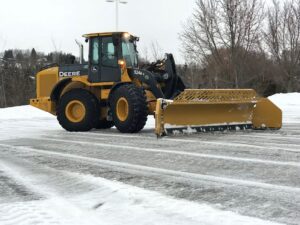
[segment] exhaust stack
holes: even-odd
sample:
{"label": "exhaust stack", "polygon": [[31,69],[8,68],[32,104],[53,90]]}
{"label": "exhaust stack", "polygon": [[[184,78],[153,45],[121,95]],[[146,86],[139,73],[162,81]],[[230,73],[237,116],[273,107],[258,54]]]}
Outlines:
{"label": "exhaust stack", "polygon": [[83,53],[84,49],[83,44],[79,42],[79,41],[75,39],[75,41],[79,48],[79,58],[80,64],[83,64],[84,57]]}

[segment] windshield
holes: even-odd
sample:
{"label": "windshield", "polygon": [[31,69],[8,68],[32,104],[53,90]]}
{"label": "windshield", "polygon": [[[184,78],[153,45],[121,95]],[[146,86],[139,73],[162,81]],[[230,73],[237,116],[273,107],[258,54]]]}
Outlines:
{"label": "windshield", "polygon": [[122,48],[123,56],[126,62],[127,67],[138,67],[138,59],[137,52],[135,46],[133,42],[128,40],[122,40]]}

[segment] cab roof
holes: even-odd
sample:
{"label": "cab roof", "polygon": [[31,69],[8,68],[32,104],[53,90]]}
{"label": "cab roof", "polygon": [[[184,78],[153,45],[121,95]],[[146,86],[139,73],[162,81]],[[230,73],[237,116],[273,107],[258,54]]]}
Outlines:
{"label": "cab roof", "polygon": [[127,32],[103,32],[99,33],[94,33],[84,34],[83,37],[87,38],[91,37],[104,36],[110,36],[114,34],[121,34],[121,35],[125,33],[129,33]]}

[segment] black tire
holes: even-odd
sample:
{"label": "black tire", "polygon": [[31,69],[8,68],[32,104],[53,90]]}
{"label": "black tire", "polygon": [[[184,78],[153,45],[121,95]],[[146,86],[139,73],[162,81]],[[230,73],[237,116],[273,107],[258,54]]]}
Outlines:
{"label": "black tire", "polygon": [[[115,89],[110,98],[110,105],[111,107],[113,120],[116,127],[120,132],[125,133],[134,133],[138,132],[143,129],[145,125],[147,120],[148,112],[147,102],[145,94],[144,89],[138,87],[133,84],[125,84]],[[125,98],[128,103],[128,115],[125,121],[120,120],[117,114],[117,103],[121,98]]]}
{"label": "black tire", "polygon": [[108,129],[114,126],[114,125],[113,121],[108,121],[105,119],[101,119],[103,120],[98,120],[98,121],[95,127],[97,129]]}
{"label": "black tire", "polygon": [[[58,105],[57,110],[57,118],[61,126],[68,131],[78,132],[81,131],[88,131],[92,129],[96,124],[100,114],[100,109],[98,106],[98,100],[93,94],[88,91],[84,89],[73,89],[64,94],[61,98]],[[82,120],[77,122],[73,122],[67,117],[66,112],[66,108],[71,101],[78,101],[84,105],[85,111],[84,115]]]}

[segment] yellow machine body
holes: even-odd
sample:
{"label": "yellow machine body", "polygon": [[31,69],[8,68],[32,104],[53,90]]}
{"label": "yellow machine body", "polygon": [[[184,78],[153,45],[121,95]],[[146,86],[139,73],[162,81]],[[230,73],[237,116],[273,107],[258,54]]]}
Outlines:
{"label": "yellow machine body", "polygon": [[[50,100],[50,96],[53,89],[59,81],[67,78],[65,77],[59,77],[59,67],[53,67],[48,69],[38,72],[36,76],[36,98],[30,100],[30,105],[52,114],[56,116],[56,103]],[[88,75],[81,75],[79,76],[72,76],[72,81],[67,85],[63,89],[60,94],[61,96],[72,89],[79,88],[85,89],[91,92],[100,100],[108,100],[111,89],[105,87],[109,86],[110,87],[116,84],[116,82],[104,82],[92,83],[88,81]],[[155,98],[151,91],[146,91],[147,100],[149,109],[149,114],[154,115],[156,105]],[[121,83],[135,83],[135,85],[139,86],[143,85],[137,80],[130,78],[126,69],[123,69],[121,77]],[[108,115],[105,113],[102,117],[106,117]],[[102,110],[102,112],[106,112],[106,110]]]}
{"label": "yellow machine body", "polygon": [[53,89],[56,84],[58,83],[59,79],[58,73],[59,69],[58,67],[54,67],[44,70],[40,71],[36,76],[36,98],[30,100],[30,105],[31,105],[42,110],[50,113],[55,115],[56,114],[55,109],[55,104],[50,100],[50,96]]}

